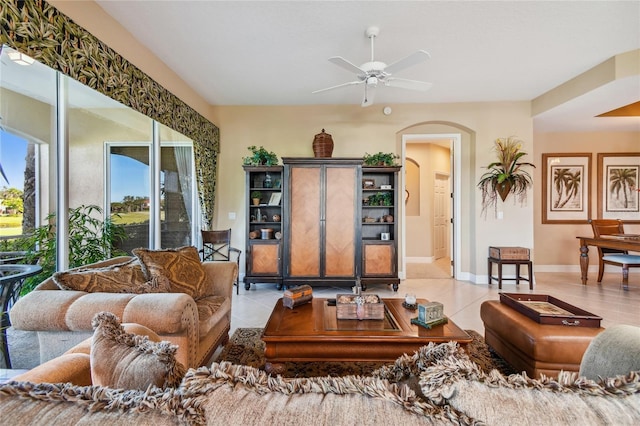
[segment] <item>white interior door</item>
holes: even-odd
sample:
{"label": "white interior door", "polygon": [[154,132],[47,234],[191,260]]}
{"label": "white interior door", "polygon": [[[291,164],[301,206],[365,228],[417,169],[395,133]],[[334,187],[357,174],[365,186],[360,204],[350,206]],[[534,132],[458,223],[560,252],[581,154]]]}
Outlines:
{"label": "white interior door", "polygon": [[434,258],[437,259],[447,256],[448,252],[449,210],[448,184],[449,176],[437,172],[434,181],[434,230],[433,234],[434,238]]}

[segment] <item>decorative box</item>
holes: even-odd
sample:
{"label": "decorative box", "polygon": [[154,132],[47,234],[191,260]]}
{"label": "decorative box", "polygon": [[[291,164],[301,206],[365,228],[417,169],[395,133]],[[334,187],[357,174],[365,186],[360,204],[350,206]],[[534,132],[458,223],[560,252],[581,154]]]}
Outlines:
{"label": "decorative box", "polygon": [[530,256],[528,248],[522,247],[489,247],[489,257],[496,259],[507,260],[529,260]]}
{"label": "decorative box", "polygon": [[427,304],[418,304],[418,321],[423,323],[427,323],[444,318],[443,308],[443,304],[436,302],[428,302]]}
{"label": "decorative box", "polygon": [[312,291],[312,287],[308,285],[301,285],[299,286],[290,288],[284,291],[283,298],[283,305],[291,309],[297,306],[307,303],[312,300],[313,296]]}
{"label": "decorative box", "polygon": [[552,296],[536,294],[500,293],[500,302],[508,306],[535,321],[541,324],[573,326],[582,327],[600,327],[601,320],[602,318],[565,302]]}
{"label": "decorative box", "polygon": [[[336,305],[337,319],[356,319],[379,320],[383,320],[385,315],[385,308],[384,304],[379,296],[375,294],[363,294],[359,296],[352,294],[338,294],[336,297]],[[356,297],[361,297],[365,300],[361,307],[361,318],[358,317],[358,305],[356,302]]]}
{"label": "decorative box", "polygon": [[[412,318],[411,320],[411,324],[413,324],[417,325],[421,328],[430,329],[431,329],[437,326],[446,324],[448,323],[448,319],[447,317],[443,317],[429,322],[423,322],[421,321],[417,318]],[[420,333],[420,328],[419,330]]]}

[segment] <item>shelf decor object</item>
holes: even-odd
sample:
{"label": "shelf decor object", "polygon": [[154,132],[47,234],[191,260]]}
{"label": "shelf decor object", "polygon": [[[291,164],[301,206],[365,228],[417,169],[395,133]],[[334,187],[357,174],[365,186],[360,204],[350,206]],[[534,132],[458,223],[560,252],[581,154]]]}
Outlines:
{"label": "shelf decor object", "polygon": [[334,144],[331,134],[325,133],[325,129],[322,129],[321,133],[315,135],[312,145],[314,157],[319,158],[330,158],[332,155]]}
{"label": "shelf decor object", "polygon": [[378,152],[374,154],[365,153],[365,155],[363,158],[363,165],[368,166],[396,166],[396,160],[399,159],[399,156],[393,153],[388,153]]}
{"label": "shelf decor object", "polygon": [[[256,166],[273,166],[277,165],[279,161],[277,155],[273,152],[267,151],[263,146],[257,147],[252,145],[247,148],[250,151],[251,155],[243,157],[243,165]],[[269,176],[269,181],[271,178],[268,173],[265,177]]]}
{"label": "shelf decor object", "polygon": [[342,320],[383,320],[385,315],[385,306],[380,297],[375,294],[336,294],[336,311],[337,319]]}
{"label": "shelf decor object", "polygon": [[293,308],[309,302],[313,300],[313,294],[312,287],[308,285],[302,285],[290,288],[284,291],[283,296],[283,306],[293,309]]}

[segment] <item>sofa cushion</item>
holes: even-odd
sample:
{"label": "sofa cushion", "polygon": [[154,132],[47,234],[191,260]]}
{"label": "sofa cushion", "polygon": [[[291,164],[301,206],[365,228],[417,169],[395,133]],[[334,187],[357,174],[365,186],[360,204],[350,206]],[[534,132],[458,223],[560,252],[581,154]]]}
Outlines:
{"label": "sofa cushion", "polygon": [[608,328],[593,339],[584,353],[580,367],[580,375],[596,381],[599,378],[614,377],[618,375],[625,375],[632,371],[640,371],[640,327],[619,324]]}
{"label": "sofa cushion", "polygon": [[221,296],[210,296],[199,299],[195,302],[198,310],[199,324],[199,331],[201,336],[208,334],[217,324],[224,320],[225,314],[229,313],[231,309],[231,299]]}
{"label": "sofa cushion", "polygon": [[95,315],[93,321],[94,333],[90,355],[92,384],[117,388],[146,390],[150,385],[164,388],[177,386],[180,382],[185,373],[185,367],[174,358],[178,347],[167,342],[152,342],[148,336],[144,336],[126,333],[114,314],[107,312],[102,312]]}
{"label": "sofa cushion", "polygon": [[17,424],[33,426],[68,425],[101,425],[118,426],[141,425],[187,425],[204,424],[203,411],[190,400],[185,400],[172,389],[165,390],[158,388],[147,390],[112,389],[100,386],[78,386],[67,383],[47,383],[11,382],[0,385],[0,424]]}
{"label": "sofa cushion", "polygon": [[125,262],[99,268],[79,268],[67,271],[58,272],[53,275],[53,279],[60,289],[80,291],[95,293],[98,292],[121,293],[138,293],[165,292],[169,291],[169,282],[164,278],[149,280],[146,279],[139,261],[135,258]]}
{"label": "sofa cushion", "polygon": [[464,415],[420,399],[409,389],[376,377],[354,376],[335,377],[285,378],[281,376],[272,376],[262,370],[242,365],[234,365],[228,362],[214,363],[208,368],[190,369],[182,382],[179,391],[184,398],[195,401],[206,413],[207,419],[213,424],[213,419],[223,419],[226,424],[294,424],[353,425],[475,424]]}
{"label": "sofa cushion", "polygon": [[561,372],[557,378],[530,379],[526,374],[513,374],[507,377],[494,370],[486,374],[463,351],[455,349],[456,343],[423,347],[412,357],[404,355],[392,366],[379,369],[380,376],[399,381],[418,373],[422,394],[425,399],[439,405],[449,405],[451,409],[462,413],[484,424],[497,425],[540,425],[579,424],[583,425],[636,424],[640,421],[640,375],[632,371],[625,377],[610,378],[600,384],[580,376],[575,372]]}
{"label": "sofa cushion", "polygon": [[168,278],[170,283],[170,291],[176,293],[185,293],[197,300],[204,295],[204,288],[206,281],[206,274],[199,257],[197,249],[192,246],[186,246],[181,248],[173,249],[153,250],[142,248],[138,248],[133,250],[134,255],[140,260],[145,277],[150,280],[155,278],[164,277]]}

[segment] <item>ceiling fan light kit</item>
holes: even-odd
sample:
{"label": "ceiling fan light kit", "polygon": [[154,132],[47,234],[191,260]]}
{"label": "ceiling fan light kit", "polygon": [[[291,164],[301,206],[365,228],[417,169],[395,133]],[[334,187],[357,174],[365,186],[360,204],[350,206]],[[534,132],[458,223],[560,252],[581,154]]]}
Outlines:
{"label": "ceiling fan light kit", "polygon": [[411,90],[425,91],[430,89],[432,85],[431,83],[394,77],[392,74],[423,62],[429,58],[430,54],[423,50],[419,50],[408,56],[388,65],[383,62],[375,60],[374,51],[374,41],[379,33],[379,27],[371,26],[365,31],[365,35],[370,39],[371,45],[371,60],[359,66],[357,66],[345,59],[339,56],[329,58],[329,61],[351,72],[356,74],[356,80],[323,89],[317,90],[311,93],[318,93],[352,85],[364,84],[364,96],[361,106],[364,107],[372,105],[375,94],[375,90],[380,82],[384,86],[401,88]]}

